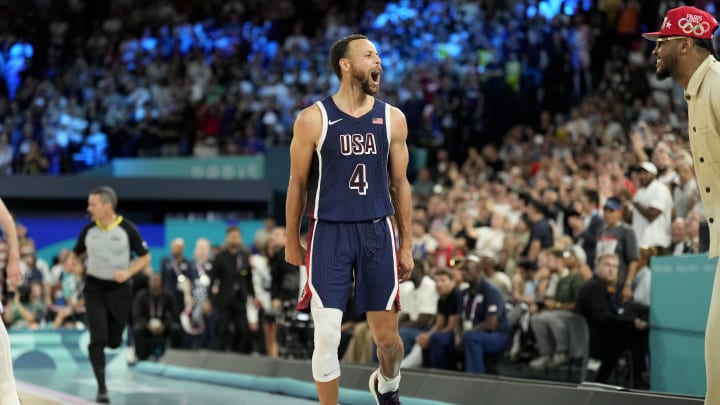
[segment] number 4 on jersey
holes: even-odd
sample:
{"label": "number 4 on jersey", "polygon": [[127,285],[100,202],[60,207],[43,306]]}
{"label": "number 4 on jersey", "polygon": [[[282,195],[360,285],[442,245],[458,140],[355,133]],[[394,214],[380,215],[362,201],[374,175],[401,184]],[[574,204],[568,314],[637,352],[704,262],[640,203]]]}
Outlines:
{"label": "number 4 on jersey", "polygon": [[366,195],[368,184],[366,178],[366,168],[365,164],[357,164],[353,172],[349,181],[349,188],[357,191],[359,195]]}

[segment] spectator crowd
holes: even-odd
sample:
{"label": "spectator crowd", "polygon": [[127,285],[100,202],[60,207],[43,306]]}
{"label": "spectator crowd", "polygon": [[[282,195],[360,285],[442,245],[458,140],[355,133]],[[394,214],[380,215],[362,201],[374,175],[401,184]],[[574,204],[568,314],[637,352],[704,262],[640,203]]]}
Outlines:
{"label": "spectator crowd", "polygon": [[[655,78],[650,46],[638,35],[642,29],[654,30],[673,1],[567,2],[577,5],[554,15],[537,12],[545,2],[402,1],[395,3],[357,0],[330,7],[323,2],[237,2],[144,2],[141,8],[126,0],[99,11],[91,2],[64,8],[49,3],[32,10],[16,9],[17,22],[5,24],[3,55],[25,58],[16,89],[6,80],[6,97],[0,97],[0,170],[6,174],[64,173],[104,163],[117,156],[206,156],[262,153],[269,146],[288,143],[295,113],[336,86],[325,52],[339,36],[361,31],[377,42],[384,64],[382,98],[404,110],[410,129],[410,148],[431,153],[413,168],[413,243],[416,268],[412,280],[402,285],[401,333],[407,354],[403,366],[466,370],[472,373],[497,372],[498,359],[505,357],[539,371],[560,366],[570,361],[573,317],[582,316],[590,331],[591,356],[600,361],[595,378],[607,383],[623,350],[632,352],[633,386],[647,385],[647,338],[651,256],[705,252],[705,219],[687,140],[687,112],[681,88]],[[131,324],[138,359],[162,355],[163,345],[288,355],[290,341],[302,345],[307,334],[288,336],[307,326],[291,310],[300,282],[299,271],[283,262],[284,230],[269,219],[266,227],[245,244],[238,228],[229,227],[224,246],[214,247],[201,238],[188,258],[183,239],[175,240],[160,269],[149,270],[138,282]],[[37,259],[32,241],[23,234],[24,285],[4,295],[9,304],[3,320],[13,327],[83,327],[82,275],[63,270],[64,251],[52,266]],[[349,362],[373,362],[373,352],[365,320],[349,311],[344,319],[339,356]],[[95,16],[93,25],[72,23],[90,13]],[[308,24],[310,15],[324,23]],[[714,9],[712,0],[700,6]]]}

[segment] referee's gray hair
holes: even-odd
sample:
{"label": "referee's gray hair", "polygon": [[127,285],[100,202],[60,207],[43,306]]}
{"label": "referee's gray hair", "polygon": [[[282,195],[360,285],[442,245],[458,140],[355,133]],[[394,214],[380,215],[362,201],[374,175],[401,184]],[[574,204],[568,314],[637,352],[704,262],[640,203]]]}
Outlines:
{"label": "referee's gray hair", "polygon": [[101,186],[94,189],[89,193],[92,195],[98,195],[103,203],[110,203],[115,210],[118,202],[117,196],[115,192],[111,187],[107,186]]}

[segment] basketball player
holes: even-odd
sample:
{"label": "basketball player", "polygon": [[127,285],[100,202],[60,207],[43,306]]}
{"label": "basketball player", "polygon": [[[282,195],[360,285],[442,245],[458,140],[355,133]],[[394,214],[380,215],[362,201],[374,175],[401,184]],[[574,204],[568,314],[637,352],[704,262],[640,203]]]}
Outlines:
{"label": "basketball player", "polygon": [[[710,235],[709,257],[720,256],[720,170],[716,163],[720,158],[720,64],[713,45],[713,33],[718,29],[718,23],[712,15],[694,7],[682,6],[667,11],[660,31],[642,34],[645,38],[656,43],[652,53],[656,58],[656,75],[660,80],[671,77],[683,87],[688,107],[689,138],[700,195],[707,216]],[[705,405],[720,405],[720,329],[720,263],[716,271],[706,330],[705,351],[707,387]]]}
{"label": "basketball player", "polygon": [[[378,404],[399,404],[400,367],[404,347],[398,333],[399,283],[408,279],[413,267],[411,231],[411,191],[406,175],[408,161],[407,124],[402,111],[375,98],[379,90],[382,67],[376,47],[364,35],[351,35],[337,41],[330,50],[330,63],[340,81],[340,91],[302,110],[296,120],[290,151],[291,165],[286,207],[287,231],[286,260],[293,265],[307,264],[308,280],[298,305],[298,310],[311,311],[315,328],[312,370],[321,405],[338,404],[340,369],[337,354],[342,316],[353,281],[358,314],[366,311],[381,367],[370,375],[369,387]],[[310,220],[306,254],[299,237],[301,217],[305,207]],[[399,243],[397,247],[391,215],[398,227]]]}
{"label": "basketball player", "polygon": [[[10,349],[10,343],[8,334],[3,322],[0,319],[0,404],[15,405],[20,404],[17,392],[15,380],[12,367],[12,359]],[[20,267],[19,245],[15,223],[10,213],[2,200],[0,198],[0,224],[4,233],[8,249],[6,267],[6,283],[16,283],[22,278]],[[2,304],[0,302],[0,315],[3,311]]]}

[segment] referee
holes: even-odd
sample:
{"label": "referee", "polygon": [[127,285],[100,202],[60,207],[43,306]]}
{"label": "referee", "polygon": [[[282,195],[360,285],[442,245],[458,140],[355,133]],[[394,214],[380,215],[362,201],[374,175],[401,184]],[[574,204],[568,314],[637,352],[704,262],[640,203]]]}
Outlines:
{"label": "referee", "polygon": [[[118,200],[113,188],[103,186],[95,189],[89,193],[87,211],[92,221],[83,228],[73,249],[70,259],[73,267],[77,266],[79,258],[86,254],[86,280],[84,292],[90,335],[90,342],[88,346],[89,356],[98,385],[97,403],[110,403],[105,380],[105,347],[116,348],[120,346],[124,327],[127,323],[131,307],[131,286],[129,282],[133,275],[147,266],[151,258],[145,242],[134,225],[115,212]],[[137,256],[137,260],[130,262],[133,253]]]}

